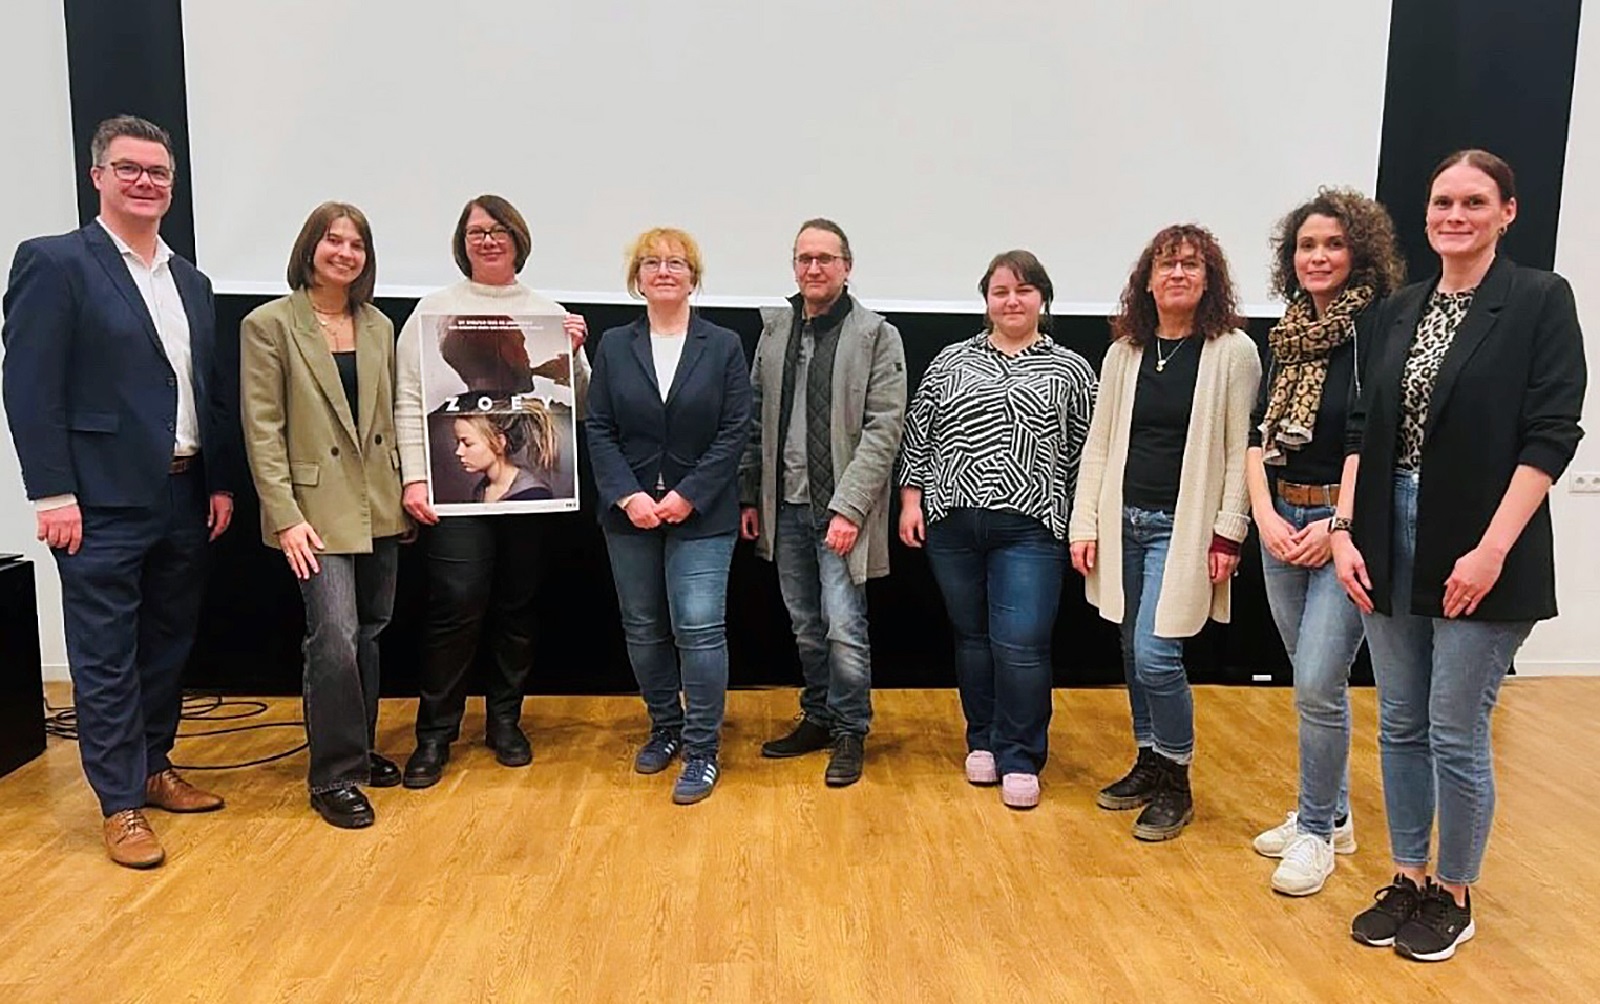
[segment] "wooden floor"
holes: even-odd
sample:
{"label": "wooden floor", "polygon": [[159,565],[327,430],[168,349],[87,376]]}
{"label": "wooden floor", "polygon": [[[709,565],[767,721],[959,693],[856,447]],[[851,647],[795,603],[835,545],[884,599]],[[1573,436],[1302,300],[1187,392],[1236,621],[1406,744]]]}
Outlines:
{"label": "wooden floor", "polygon": [[[1249,839],[1293,804],[1294,752],[1291,694],[1277,689],[1202,689],[1198,694],[1197,820],[1178,841],[1148,846],[1130,838],[1131,814],[1097,810],[1092,792],[1128,766],[1126,698],[1120,690],[1058,691],[1043,805],[1028,814],[1005,810],[996,791],[964,784],[960,710],[953,691],[880,691],[864,782],[840,791],[822,786],[823,755],[773,763],[758,757],[758,743],[786,727],[795,708],[792,690],[731,694],[720,787],[709,801],[686,809],[669,803],[672,773],[642,778],[629,769],[645,718],[636,698],[530,698],[524,719],[537,748],[533,767],[507,771],[480,744],[460,744],[444,781],[430,791],[376,790],[377,826],[354,834],[326,827],[305,805],[302,755],[268,766],[198,776],[228,796],[225,812],[188,818],[151,813],[170,860],[151,874],[116,868],[102,855],[97,814],[71,744],[52,740],[48,755],[0,782],[0,1002],[222,1002],[717,1001],[750,1002],[1205,1001],[1592,1001],[1600,999],[1600,679],[1512,679],[1496,716],[1500,809],[1475,905],[1479,936],[1448,963],[1426,967],[1350,941],[1346,925],[1388,876],[1370,689],[1358,693],[1352,785],[1360,853],[1343,858],[1323,894],[1295,901],[1268,891],[1273,863],[1252,853]],[[298,741],[292,728],[180,741],[179,761],[213,764],[272,753]],[[380,747],[399,760],[409,751],[413,701],[384,702]],[[276,698],[267,717],[294,719],[298,705]],[[481,703],[472,702],[467,728],[481,733]]]}

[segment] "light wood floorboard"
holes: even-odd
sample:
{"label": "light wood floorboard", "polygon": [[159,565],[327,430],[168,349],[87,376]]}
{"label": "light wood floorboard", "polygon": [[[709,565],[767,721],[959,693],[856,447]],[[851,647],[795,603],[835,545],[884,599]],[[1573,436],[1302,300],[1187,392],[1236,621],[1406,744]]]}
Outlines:
{"label": "light wood floorboard", "polygon": [[[537,750],[530,769],[504,770],[479,742],[459,742],[443,783],[428,791],[373,790],[378,825],[355,834],[326,827],[305,804],[302,755],[269,766],[189,776],[226,794],[226,811],[194,817],[150,813],[170,860],[151,874],[116,868],[102,855],[97,814],[72,744],[53,740],[45,756],[0,782],[0,1001],[258,1002],[691,1001],[767,1002],[1056,1001],[1260,1002],[1589,1001],[1600,999],[1600,678],[1508,680],[1496,720],[1500,808],[1475,906],[1479,935],[1450,962],[1426,967],[1350,941],[1347,923],[1389,876],[1371,690],[1356,692],[1352,792],[1359,845],[1319,895],[1295,901],[1268,891],[1273,862],[1252,853],[1249,839],[1293,806],[1295,750],[1292,696],[1286,689],[1198,689],[1197,820],[1179,840],[1150,846],[1131,839],[1132,814],[1097,810],[1093,791],[1125,770],[1131,755],[1125,695],[1118,689],[1058,691],[1042,806],[1028,814],[1005,810],[996,792],[964,783],[961,713],[954,691],[880,691],[864,782],[838,791],[822,786],[823,753],[787,761],[762,761],[757,744],[788,727],[796,700],[789,689],[730,694],[721,785],[707,802],[685,809],[668,800],[674,771],[643,778],[630,769],[646,720],[637,698],[529,698],[524,718]],[[181,741],[175,759],[198,765],[262,756],[300,741],[288,727]],[[384,701],[379,746],[399,762],[411,750],[412,700]],[[273,698],[266,719],[295,719],[298,702]],[[482,705],[470,704],[466,734],[481,738]]]}

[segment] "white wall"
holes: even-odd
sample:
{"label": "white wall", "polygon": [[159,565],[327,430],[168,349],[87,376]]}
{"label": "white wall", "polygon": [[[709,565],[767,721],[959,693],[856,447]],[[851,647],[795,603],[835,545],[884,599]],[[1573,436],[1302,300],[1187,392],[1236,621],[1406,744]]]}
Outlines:
{"label": "white wall", "polygon": [[[683,225],[700,239],[708,266],[702,304],[771,303],[793,288],[787,251],[797,222],[817,214],[838,219],[856,245],[855,292],[880,309],[977,311],[976,280],[995,251],[1027,246],[1051,268],[1060,312],[1106,314],[1144,242],[1166,223],[1196,220],[1214,229],[1229,254],[1242,298],[1256,313],[1277,314],[1267,295],[1268,233],[1276,218],[1323,183],[1374,189],[1379,149],[1391,0],[1345,0],[1336,7],[1269,0],[1218,0],[1205,4],[1106,3],[1101,0],[922,0],[812,0],[792,4],[728,0],[478,0],[466,5],[427,0],[275,0],[273,4],[186,3],[184,21],[198,256],[220,291],[281,292],[286,252],[309,209],[328,197],[357,203],[374,222],[381,291],[421,294],[458,278],[446,245],[461,204],[484,190],[508,195],[528,216],[537,244],[529,281],[569,302],[623,301],[623,247],[649,225]],[[1335,79],[1337,115],[1304,115],[1306,93],[1323,91]]]}
{"label": "white wall", "polygon": [[[0,157],[0,174],[7,196],[0,220],[0,267],[8,269],[13,248],[27,236],[68,231],[77,227],[74,167],[71,142],[64,12],[61,0],[8,0],[0,37],[0,119],[7,133],[6,153]],[[10,435],[0,436],[0,552],[22,552],[35,562],[42,655],[47,679],[66,679],[66,661],[60,609],[59,582],[48,549],[36,541],[34,515],[23,490],[21,476]]]}
{"label": "white wall", "polygon": [[1538,626],[1518,657],[1519,672],[1600,674],[1600,494],[1577,494],[1571,491],[1575,474],[1600,472],[1600,239],[1600,113],[1600,9],[1590,9],[1597,17],[1582,17],[1555,266],[1573,285],[1584,332],[1589,381],[1583,422],[1586,436],[1569,471],[1555,487],[1551,499],[1556,538],[1559,618]]}

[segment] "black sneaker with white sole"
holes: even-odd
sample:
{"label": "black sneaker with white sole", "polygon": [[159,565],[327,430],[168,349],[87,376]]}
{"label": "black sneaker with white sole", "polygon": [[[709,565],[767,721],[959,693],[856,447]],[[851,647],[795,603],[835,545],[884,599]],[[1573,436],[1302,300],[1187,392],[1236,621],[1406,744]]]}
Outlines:
{"label": "black sneaker with white sole", "polygon": [[1452,957],[1458,945],[1471,939],[1475,933],[1475,925],[1471,913],[1470,891],[1465,906],[1458,906],[1450,892],[1429,879],[1422,893],[1421,904],[1413,918],[1402,925],[1395,936],[1394,947],[1398,955],[1415,961],[1428,962],[1443,961]]}
{"label": "black sneaker with white sole", "polygon": [[1422,893],[1413,880],[1397,873],[1389,885],[1379,890],[1374,896],[1375,904],[1356,916],[1352,921],[1351,932],[1353,939],[1363,944],[1376,947],[1392,946],[1400,929],[1416,915],[1422,900]]}

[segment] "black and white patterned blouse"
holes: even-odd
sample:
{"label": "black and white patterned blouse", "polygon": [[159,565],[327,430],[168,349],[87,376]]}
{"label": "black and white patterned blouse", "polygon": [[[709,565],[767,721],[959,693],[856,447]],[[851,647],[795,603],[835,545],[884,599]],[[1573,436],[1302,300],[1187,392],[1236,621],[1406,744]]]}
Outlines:
{"label": "black and white patterned blouse", "polygon": [[1440,366],[1453,341],[1457,329],[1470,308],[1474,293],[1475,289],[1453,293],[1433,292],[1415,332],[1406,363],[1402,380],[1402,411],[1398,434],[1397,467],[1415,471],[1420,465],[1423,437],[1431,399]]}
{"label": "black and white patterned blouse", "polygon": [[1015,511],[1042,521],[1058,539],[1065,537],[1083,442],[1087,436],[1098,383],[1094,370],[1083,357],[1046,336],[1015,356],[1005,356],[983,333],[944,348],[926,370],[907,415],[898,479],[900,486],[922,489],[924,515],[931,523],[962,507]]}

